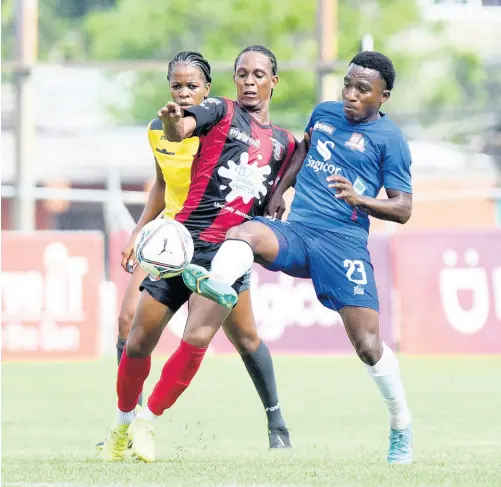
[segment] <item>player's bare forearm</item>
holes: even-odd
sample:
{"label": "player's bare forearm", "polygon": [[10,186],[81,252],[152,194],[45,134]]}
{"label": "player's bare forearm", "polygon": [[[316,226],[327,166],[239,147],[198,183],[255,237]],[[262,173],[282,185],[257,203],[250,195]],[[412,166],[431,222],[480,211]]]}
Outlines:
{"label": "player's bare forearm", "polygon": [[298,144],[296,148],[289,164],[275,190],[276,193],[283,195],[285,191],[294,185],[298,174],[308,153],[309,145],[308,140],[304,139]]}
{"label": "player's bare forearm", "polygon": [[386,200],[359,195],[355,190],[352,183],[346,177],[339,175],[331,175],[326,178],[328,187],[335,190],[334,198],[344,200],[347,204],[363,211],[369,215],[382,220],[392,221],[403,224],[409,220],[412,210],[412,194],[390,189],[386,189],[388,199]]}
{"label": "player's bare forearm", "polygon": [[387,190],[388,199],[378,199],[364,196],[360,196],[356,207],[373,217],[383,220],[396,222],[404,225],[410,218],[412,210],[412,194],[407,193],[394,190]]}
{"label": "player's bare forearm", "polygon": [[168,141],[173,142],[180,142],[186,138],[184,127],[184,119],[174,122],[170,121],[166,122],[162,121],[162,126],[164,134]]}
{"label": "player's bare forearm", "polygon": [[180,142],[186,138],[191,137],[195,129],[196,123],[195,118],[192,116],[184,117],[182,108],[174,102],[168,102],[166,106],[161,108],[158,112],[157,116],[162,122],[163,133],[169,142]]}
{"label": "player's bare forearm", "polygon": [[138,233],[143,227],[145,225],[156,218],[165,208],[165,182],[162,176],[161,171],[157,163],[157,177],[153,186],[149,194],[148,199],[140,218],[134,230],[134,233]]}

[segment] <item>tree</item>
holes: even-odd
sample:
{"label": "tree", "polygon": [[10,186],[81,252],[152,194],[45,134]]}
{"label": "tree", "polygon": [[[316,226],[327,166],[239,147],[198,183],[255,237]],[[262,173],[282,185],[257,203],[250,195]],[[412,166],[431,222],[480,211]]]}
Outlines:
{"label": "tree", "polygon": [[[115,4],[115,0],[38,0],[39,11],[38,20],[39,58],[44,60],[51,56],[55,51],[60,55],[65,55],[65,46],[69,46],[72,53],[69,57],[81,57],[84,51],[79,45],[83,39],[79,34],[78,23],[79,19],[91,10],[110,8]],[[11,60],[15,57],[15,30],[14,7],[16,0],[2,0],[1,12],[2,44],[2,59]]]}
{"label": "tree", "polygon": [[[125,110],[111,106],[121,121],[129,123],[145,123],[153,117],[157,110],[168,98],[168,88],[165,76],[168,60],[179,50],[199,50],[211,61],[225,61],[231,63],[242,48],[250,44],[264,44],[275,52],[279,61],[280,83],[274,94],[272,113],[274,122],[290,128],[301,129],[316,101],[316,73],[312,71],[280,71],[280,62],[292,60],[313,62],[317,56],[316,29],[316,0],[198,0],[194,3],[177,0],[141,2],[137,0],[65,0],[65,9],[56,8],[62,0],[41,0],[41,25],[56,26],[52,32],[45,33],[41,56],[58,55],[72,59],[157,59],[165,61],[165,73],[140,72],[130,87],[134,94],[132,105]],[[481,80],[482,72],[476,56],[453,49],[441,35],[440,26],[422,22],[418,0],[339,0],[339,59],[347,63],[358,50],[362,35],[369,33],[374,37],[376,49],[387,53],[394,61],[398,73],[397,88],[388,107],[391,112],[431,110],[436,112],[462,99],[468,87],[475,86]],[[234,93],[231,73],[214,73],[212,94],[232,97]],[[428,37],[430,47],[411,53],[409,35],[417,32]],[[483,93],[478,89],[469,99],[478,100]],[[439,68],[423,74],[429,66]],[[82,15],[78,25],[74,18]]]}
{"label": "tree", "polygon": [[[192,4],[178,1],[170,2],[167,10],[158,9],[158,2],[142,4],[140,8],[135,0],[120,0],[115,9],[89,15],[86,25],[89,41],[89,53],[91,57],[102,59],[127,58],[152,58],[165,60],[166,66],[169,59],[180,50],[199,50],[210,60],[232,62],[241,49],[247,45],[257,43],[266,45],[274,51],[279,61],[294,59],[312,60],[315,55],[314,23],[315,19],[315,3],[301,0],[288,1],[288,9],[283,3],[264,0],[247,1],[237,0],[199,0],[194,9]],[[300,125],[315,101],[314,73],[280,72],[281,80],[278,88],[274,94],[274,121],[296,116]],[[168,98],[168,89],[164,73],[142,73],[137,77],[135,101],[128,114],[130,122],[137,119],[145,123]],[[213,94],[233,97],[234,90],[230,73],[214,73]],[[134,25],[134,29],[122,29],[122,25]]]}

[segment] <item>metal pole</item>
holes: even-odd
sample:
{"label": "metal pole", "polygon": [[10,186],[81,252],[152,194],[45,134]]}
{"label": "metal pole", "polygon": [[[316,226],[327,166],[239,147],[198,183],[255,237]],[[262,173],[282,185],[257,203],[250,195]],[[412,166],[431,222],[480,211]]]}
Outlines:
{"label": "metal pole", "polygon": [[[319,61],[323,62],[332,63],[336,60],[338,52],[338,24],[337,20],[338,14],[338,0],[317,0],[317,33],[318,55]],[[338,85],[336,77],[331,71],[320,68],[318,72],[317,102],[337,98]]]}
{"label": "metal pole", "polygon": [[362,51],[373,51],[374,49],[374,40],[371,34],[366,34],[361,38],[360,49]]}
{"label": "metal pole", "polygon": [[34,89],[31,71],[37,57],[38,35],[38,0],[18,0],[14,2],[15,8],[16,30],[16,59],[23,67],[15,73],[16,118],[15,127],[15,156],[16,174],[15,181],[16,193],[12,210],[12,226],[17,230],[29,231],[35,229],[35,201],[32,195],[34,159],[35,126],[34,113]]}

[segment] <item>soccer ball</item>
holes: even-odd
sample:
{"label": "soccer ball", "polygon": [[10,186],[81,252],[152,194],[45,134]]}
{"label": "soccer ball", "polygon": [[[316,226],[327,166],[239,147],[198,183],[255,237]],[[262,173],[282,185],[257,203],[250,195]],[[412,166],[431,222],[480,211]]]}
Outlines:
{"label": "soccer ball", "polygon": [[160,218],[150,222],[143,227],[136,239],[134,248],[137,262],[149,275],[155,278],[169,278],[180,274],[192,260],[194,251],[194,246],[192,238],[189,232],[184,225],[172,219],[164,218]]}

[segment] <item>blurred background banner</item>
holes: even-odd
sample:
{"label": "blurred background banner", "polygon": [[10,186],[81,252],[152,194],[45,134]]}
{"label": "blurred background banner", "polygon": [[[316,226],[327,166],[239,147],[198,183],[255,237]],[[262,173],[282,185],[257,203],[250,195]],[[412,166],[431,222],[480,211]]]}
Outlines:
{"label": "blurred background banner", "polygon": [[99,358],[102,354],[100,342],[102,321],[100,313],[101,290],[104,279],[103,238],[99,232],[38,232],[31,234],[5,231],[2,236],[2,271],[1,276],[2,312],[2,359],[7,360],[77,360]]}
{"label": "blurred background banner", "polygon": [[[309,279],[295,279],[281,273],[271,273],[255,263],[253,270],[251,291],[254,315],[260,335],[273,353],[300,354],[314,354],[353,353],[353,348],[346,334],[339,314],[326,308],[317,300],[313,286]],[[385,235],[374,235],[370,241],[370,250],[373,264],[375,268],[381,307],[381,334],[386,343],[394,349],[396,345],[392,300],[393,290],[389,238]],[[112,247],[110,251],[112,266],[110,274],[117,290],[117,314],[128,280],[128,276],[120,265],[121,259],[120,250],[128,238],[128,234],[115,233],[110,240]],[[183,332],[187,314],[186,306],[179,311],[168,325],[155,351],[159,355],[168,355],[176,349]],[[234,348],[221,329],[210,345],[214,353],[236,353]]]}
{"label": "blurred background banner", "polygon": [[[36,232],[29,242],[87,242],[84,231],[102,235],[101,265],[87,252],[93,245],[67,249],[71,258],[83,258],[95,263],[82,280],[92,279],[100,298],[86,300],[86,323],[75,322],[81,339],[75,352],[89,357],[113,352],[116,339],[116,313],[129,276],[119,267],[121,247],[141,213],[156,171],[145,127],[170,96],[166,75],[169,60],[180,50],[199,50],[211,63],[213,71],[212,95],[234,97],[232,74],[235,56],[247,45],[261,43],[272,49],[278,58],[280,81],[274,93],[271,111],[273,122],[293,131],[299,139],[316,102],[339,99],[343,76],[351,58],[360,50],[381,50],[393,59],[397,73],[396,85],[384,111],[400,125],[409,139],[413,160],[414,205],[412,219],[404,226],[373,220],[371,247],[379,285],[383,335],[388,342],[406,352],[501,352],[501,301],[496,256],[501,255],[498,233],[501,223],[501,0],[305,0],[245,2],[200,0],[194,6],[180,0],[7,0],[2,3],[1,230],[58,231],[57,238]],[[260,330],[274,351],[320,353],[344,352],[351,349],[337,316],[313,301],[311,283],[265,272],[256,266],[254,281],[254,307]],[[23,237],[4,233],[3,272],[27,272],[23,250],[29,248],[33,272],[44,273],[42,244],[24,242]],[[474,278],[485,268],[487,286],[457,291],[458,298],[442,298],[440,276],[459,271]],[[25,315],[7,301],[15,283],[2,276],[3,327],[24,322]],[[185,316],[181,310],[158,348],[160,353],[168,353],[180,335]],[[226,353],[231,349],[221,333],[212,344],[216,352]],[[37,357],[72,355],[70,350],[37,352]],[[8,332],[3,339],[4,358],[14,353]],[[465,334],[454,327],[455,320],[465,320],[473,331]],[[87,334],[99,333],[96,349],[90,349]],[[284,296],[297,296],[298,308],[286,305]],[[249,19],[260,19],[250,30]],[[8,242],[18,237],[23,246]],[[39,299],[28,294],[26,302]]]}
{"label": "blurred background banner", "polygon": [[[421,231],[394,235],[376,234],[370,238],[371,258],[376,271],[381,310],[380,321],[382,337],[388,345],[403,352],[425,354],[501,354],[501,230],[472,231]],[[2,257],[5,266],[1,278],[3,351],[3,359],[88,359],[115,352],[116,318],[129,276],[120,266],[119,251],[129,234],[113,235],[110,241],[113,266],[110,272],[112,281],[104,281],[103,236],[94,232],[38,232],[32,235],[8,231],[3,238]],[[292,278],[280,273],[272,273],[256,265],[252,277],[252,294],[254,313],[259,332],[274,353],[319,355],[352,354],[353,350],[338,314],[322,306],[317,300],[310,280]],[[176,348],[183,333],[188,310],[185,305],[175,316],[164,333],[155,352],[157,356],[169,355]],[[221,330],[211,344],[211,352],[218,354],[236,353]],[[27,259],[15,258],[22,251]]]}
{"label": "blurred background banner", "polygon": [[501,352],[501,230],[477,231],[420,232],[396,236],[393,241],[394,259],[393,263],[400,303],[400,348],[403,352],[418,353],[470,353],[477,354]]}

